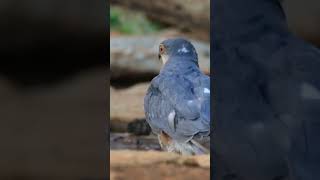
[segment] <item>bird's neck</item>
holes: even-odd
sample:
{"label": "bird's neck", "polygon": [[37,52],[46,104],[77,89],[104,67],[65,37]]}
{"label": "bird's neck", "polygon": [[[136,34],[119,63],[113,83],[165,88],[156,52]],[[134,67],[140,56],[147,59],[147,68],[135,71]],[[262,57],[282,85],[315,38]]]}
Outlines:
{"label": "bird's neck", "polygon": [[212,5],[211,22],[211,32],[214,43],[222,44],[225,43],[227,44],[240,42],[243,41],[252,41],[262,36],[260,34],[268,31],[278,31],[282,32],[287,30],[287,26],[285,16],[283,10],[279,1],[277,0],[215,0],[210,4]]}
{"label": "bird's neck", "polygon": [[160,72],[161,73],[181,74],[186,74],[186,73],[198,71],[199,67],[198,62],[194,60],[190,59],[186,59],[190,57],[180,58],[182,57],[177,58],[171,57],[163,66]]}

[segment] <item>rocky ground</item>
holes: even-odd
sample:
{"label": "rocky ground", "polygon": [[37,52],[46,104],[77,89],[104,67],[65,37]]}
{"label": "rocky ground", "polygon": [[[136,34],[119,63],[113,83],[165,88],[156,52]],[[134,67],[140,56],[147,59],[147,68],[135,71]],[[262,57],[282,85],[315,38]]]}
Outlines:
{"label": "rocky ground", "polygon": [[151,151],[138,151],[120,150],[118,151],[111,151],[110,154],[110,179],[113,180],[134,179],[138,178],[142,180],[164,180],[162,179],[171,180],[183,180],[206,179],[210,178],[210,155],[192,156],[181,156],[176,154],[163,152]]}
{"label": "rocky ground", "polygon": [[159,145],[157,137],[155,135],[151,135],[139,136],[128,133],[111,133],[110,136],[110,140],[112,143],[110,144],[110,148],[114,150],[121,150],[125,149],[136,150],[154,150],[161,151],[160,145]]}
{"label": "rocky ground", "polygon": [[112,87],[110,89],[110,123],[111,131],[124,132],[128,131],[127,130],[128,123],[138,119],[143,119],[144,117],[144,111],[143,106],[144,96],[146,92],[149,85],[148,83],[140,83],[125,89],[116,89]]}

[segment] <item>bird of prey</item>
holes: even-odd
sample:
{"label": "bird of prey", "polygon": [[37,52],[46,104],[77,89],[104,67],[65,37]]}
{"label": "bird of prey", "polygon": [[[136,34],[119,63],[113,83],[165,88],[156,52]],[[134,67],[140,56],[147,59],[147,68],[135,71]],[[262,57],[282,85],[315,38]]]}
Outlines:
{"label": "bird of prey", "polygon": [[179,38],[169,39],[162,42],[159,46],[159,60],[161,60],[163,65],[159,74],[151,82],[150,86],[144,99],[144,107],[146,119],[151,127],[153,132],[158,135],[159,142],[163,150],[174,152],[185,155],[193,155],[209,153],[210,139],[210,78],[202,73],[199,68],[198,61],[198,57],[194,46],[187,40]]}
{"label": "bird of prey", "polygon": [[213,123],[214,131],[211,142],[215,157],[211,165],[216,172],[210,174],[213,179],[254,180],[320,180],[320,78],[319,74],[320,62],[320,50],[312,45],[301,40],[289,31],[284,11],[278,0],[213,0],[212,4],[212,42],[213,65],[215,69],[215,89],[214,97],[216,105],[214,114],[216,119]]}

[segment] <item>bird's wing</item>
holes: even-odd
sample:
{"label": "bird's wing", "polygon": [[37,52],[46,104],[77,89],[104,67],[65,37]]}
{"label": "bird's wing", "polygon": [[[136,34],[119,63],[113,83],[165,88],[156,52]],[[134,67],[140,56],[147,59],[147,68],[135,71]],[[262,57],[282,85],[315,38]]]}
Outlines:
{"label": "bird's wing", "polygon": [[200,100],[201,105],[200,114],[202,119],[208,123],[210,123],[210,79],[208,76],[204,75],[200,75],[199,79],[200,83],[200,84],[198,87],[197,92],[198,92],[197,96]]}
{"label": "bird's wing", "polygon": [[201,104],[204,103],[199,100],[194,91],[195,88],[189,80],[181,76],[172,76],[160,75],[152,80],[151,85],[147,93],[144,106],[147,120],[152,128],[158,134],[160,130],[165,132],[174,139],[180,141],[188,141],[196,134],[206,136],[210,133],[210,123],[203,119],[201,114],[202,112]]}
{"label": "bird's wing", "polygon": [[161,93],[167,100],[171,102],[177,112],[186,119],[193,120],[199,118],[200,114],[200,103],[196,97],[195,93],[193,92],[194,88],[191,82],[183,77],[181,76],[176,76],[170,77],[163,75],[164,76],[159,76],[154,82],[154,86],[156,86]]}

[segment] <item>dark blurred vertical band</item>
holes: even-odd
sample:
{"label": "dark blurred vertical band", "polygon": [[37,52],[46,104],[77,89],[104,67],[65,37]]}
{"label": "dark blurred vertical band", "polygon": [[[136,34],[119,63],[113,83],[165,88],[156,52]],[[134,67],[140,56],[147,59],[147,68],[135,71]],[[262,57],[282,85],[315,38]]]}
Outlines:
{"label": "dark blurred vertical band", "polygon": [[0,140],[1,144],[0,153],[0,179],[107,179],[108,173],[108,150],[107,137],[109,110],[109,99],[108,56],[109,52],[108,1],[66,0],[29,0],[25,1],[11,0],[0,0],[0,123]]}

